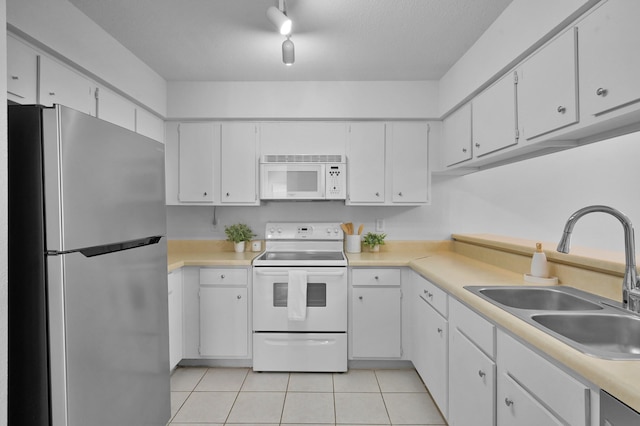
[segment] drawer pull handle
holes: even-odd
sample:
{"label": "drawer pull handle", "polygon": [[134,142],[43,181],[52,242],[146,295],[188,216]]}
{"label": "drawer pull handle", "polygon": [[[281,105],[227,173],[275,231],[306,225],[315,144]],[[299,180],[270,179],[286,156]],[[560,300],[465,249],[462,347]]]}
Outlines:
{"label": "drawer pull handle", "polygon": [[225,275],[223,274],[221,274],[220,278],[223,279],[225,279]]}
{"label": "drawer pull handle", "polygon": [[467,148],[462,148],[462,152],[465,153],[467,152]]}
{"label": "drawer pull handle", "polygon": [[512,400],[507,397],[504,401],[506,406],[510,406],[514,405],[514,404],[513,400]]}
{"label": "drawer pull handle", "polygon": [[10,79],[15,80],[19,80],[19,77],[14,75],[10,77],[12,78]]}
{"label": "drawer pull handle", "polygon": [[379,280],[379,276],[375,276],[374,278],[375,280]]}
{"label": "drawer pull handle", "polygon": [[363,300],[363,296],[359,296],[358,298],[359,300]]}
{"label": "drawer pull handle", "polygon": [[596,95],[599,96],[606,96],[608,92],[607,89],[603,88],[598,88],[596,91]]}
{"label": "drawer pull handle", "polygon": [[478,372],[479,377],[483,378],[487,375],[486,374],[484,371],[480,370]]}
{"label": "drawer pull handle", "polygon": [[51,96],[55,96],[55,92],[49,92],[50,97]]}
{"label": "drawer pull handle", "polygon": [[437,332],[440,334],[442,334],[442,330],[443,332],[442,328],[437,328]]}
{"label": "drawer pull handle", "polygon": [[478,148],[480,148],[481,145],[479,143],[475,143],[475,147]]}
{"label": "drawer pull handle", "polygon": [[557,112],[561,114],[564,114],[566,112],[566,108],[563,106],[558,106],[557,108]]}

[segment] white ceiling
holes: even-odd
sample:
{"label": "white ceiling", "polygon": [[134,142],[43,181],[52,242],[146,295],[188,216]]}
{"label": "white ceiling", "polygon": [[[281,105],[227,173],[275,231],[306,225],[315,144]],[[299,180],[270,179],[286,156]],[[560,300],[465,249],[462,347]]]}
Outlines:
{"label": "white ceiling", "polygon": [[279,34],[266,18],[266,9],[279,1],[273,0],[68,0],[167,80],[206,81],[367,80],[437,80],[465,53],[512,0],[286,0],[287,12],[293,23],[292,40],[295,44],[296,63],[291,67],[285,67],[281,60],[281,44],[286,38]]}

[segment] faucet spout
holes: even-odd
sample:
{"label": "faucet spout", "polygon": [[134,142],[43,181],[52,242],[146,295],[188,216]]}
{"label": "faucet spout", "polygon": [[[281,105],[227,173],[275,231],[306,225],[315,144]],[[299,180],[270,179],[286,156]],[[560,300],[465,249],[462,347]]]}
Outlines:
{"label": "faucet spout", "polygon": [[608,206],[600,205],[595,205],[582,208],[571,215],[567,221],[564,228],[563,234],[556,250],[562,253],[569,253],[571,236],[576,222],[584,215],[595,212],[600,212],[610,214],[619,220],[623,226],[625,243],[625,274],[623,280],[623,306],[628,309],[640,314],[640,285],[636,268],[635,245],[634,229],[630,219],[624,214],[618,210]]}

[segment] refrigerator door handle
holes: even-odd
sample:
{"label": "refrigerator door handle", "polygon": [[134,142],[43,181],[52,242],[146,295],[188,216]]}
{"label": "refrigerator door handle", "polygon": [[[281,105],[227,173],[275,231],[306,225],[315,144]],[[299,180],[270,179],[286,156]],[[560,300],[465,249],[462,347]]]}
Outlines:
{"label": "refrigerator door handle", "polygon": [[46,255],[53,256],[78,252],[82,254],[86,257],[92,257],[135,248],[159,243],[162,236],[152,236],[139,239],[122,242],[71,250],[63,251],[54,251],[50,250],[46,251]]}

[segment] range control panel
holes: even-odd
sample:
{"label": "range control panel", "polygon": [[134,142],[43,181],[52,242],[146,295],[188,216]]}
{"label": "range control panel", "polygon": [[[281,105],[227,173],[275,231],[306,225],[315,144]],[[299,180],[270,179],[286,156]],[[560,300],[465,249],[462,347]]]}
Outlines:
{"label": "range control panel", "polygon": [[339,223],[294,223],[288,222],[286,223],[267,223],[264,237],[268,240],[342,240],[344,236]]}
{"label": "range control panel", "polygon": [[326,192],[325,199],[346,199],[346,172],[344,163],[328,163],[325,170],[326,176],[325,182],[326,188]]}

